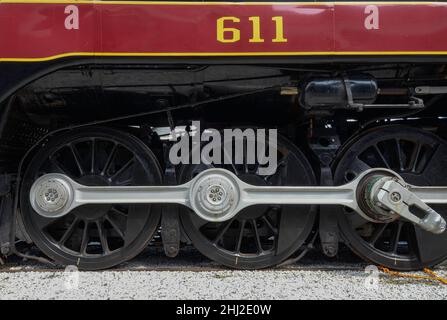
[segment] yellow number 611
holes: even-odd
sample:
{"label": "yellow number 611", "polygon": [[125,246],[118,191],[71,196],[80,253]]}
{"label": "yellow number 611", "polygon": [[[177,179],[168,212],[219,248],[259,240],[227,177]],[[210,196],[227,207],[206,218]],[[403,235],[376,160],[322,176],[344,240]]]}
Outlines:
{"label": "yellow number 611", "polygon": [[[235,24],[239,23],[240,19],[236,17],[222,17],[217,20],[217,41],[224,43],[232,43],[240,41],[240,30],[235,27],[229,27],[225,26],[225,22],[231,22]],[[261,43],[265,41],[262,37],[261,32],[261,21],[259,16],[253,16],[248,18],[252,25],[252,34],[249,40],[250,43]],[[284,43],[288,41],[284,36],[283,17],[279,16],[276,16],[271,18],[275,25],[275,37],[271,41],[274,43]]]}

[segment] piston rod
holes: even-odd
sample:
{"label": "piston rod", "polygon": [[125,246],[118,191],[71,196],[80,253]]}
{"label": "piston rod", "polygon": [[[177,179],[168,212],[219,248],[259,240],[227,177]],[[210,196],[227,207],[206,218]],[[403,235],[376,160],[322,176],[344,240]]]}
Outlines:
{"label": "piston rod", "polygon": [[[296,205],[316,205],[329,204],[349,207],[367,220],[378,223],[385,223],[392,219],[402,217],[422,226],[426,230],[437,233],[445,230],[445,220],[425,203],[447,203],[447,187],[418,187],[405,184],[402,178],[389,169],[371,169],[362,173],[354,180],[342,186],[254,186],[241,181],[235,174],[223,169],[212,168],[202,172],[189,182],[176,186],[89,186],[81,185],[65,175],[56,173],[45,174],[35,181],[30,191],[31,205],[38,214],[50,218],[62,217],[78,206],[89,204],[128,204],[173,203],[187,206],[199,216],[207,221],[218,222],[229,220],[246,207],[259,204]],[[370,180],[370,177],[389,177],[393,182],[400,181],[403,189],[399,189],[403,196],[413,198],[417,204],[424,204],[423,211],[430,209],[431,219],[424,225],[419,218],[415,218],[407,207],[415,204],[403,202],[396,206],[389,206],[384,197],[383,181],[379,179]],[[370,199],[368,209],[362,204],[365,198]],[[379,215],[369,214],[370,210]],[[376,197],[382,191],[382,197]],[[371,186],[364,188],[368,182]],[[387,217],[382,221],[379,217]]]}

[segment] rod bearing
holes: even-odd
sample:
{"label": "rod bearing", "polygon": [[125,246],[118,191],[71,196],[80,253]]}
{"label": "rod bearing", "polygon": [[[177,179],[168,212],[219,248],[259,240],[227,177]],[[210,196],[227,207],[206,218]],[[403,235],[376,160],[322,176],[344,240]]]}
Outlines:
{"label": "rod bearing", "polygon": [[200,176],[192,186],[190,190],[190,204],[194,211],[202,218],[208,221],[220,222],[228,220],[238,213],[236,210],[239,200],[239,187],[232,175],[223,171],[219,171],[214,173],[206,172]]}
{"label": "rod bearing", "polygon": [[64,209],[68,207],[73,200],[73,191],[70,185],[62,176],[56,175],[49,176],[47,175],[39,178],[33,185],[30,191],[30,200],[33,208],[41,215],[48,218],[56,218],[65,214]]}

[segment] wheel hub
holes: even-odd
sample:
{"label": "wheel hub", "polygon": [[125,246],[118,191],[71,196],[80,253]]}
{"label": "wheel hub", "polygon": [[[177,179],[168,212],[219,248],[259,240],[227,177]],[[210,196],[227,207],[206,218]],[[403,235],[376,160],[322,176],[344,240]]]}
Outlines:
{"label": "wheel hub", "polygon": [[225,174],[221,172],[221,173],[208,174],[204,175],[195,182],[190,191],[190,199],[191,205],[196,213],[202,218],[208,221],[212,221],[216,222],[228,220],[237,213],[235,210],[239,201],[239,189],[236,181],[229,174]]}
{"label": "wheel hub", "polygon": [[[384,209],[374,201],[370,197],[371,194],[375,194],[379,191],[377,188],[376,182],[383,178],[385,176],[389,176],[391,177],[389,172],[382,171],[378,171],[378,172],[367,175],[361,180],[359,184],[357,198],[359,206],[364,214],[372,221],[376,223],[389,223],[399,219],[399,215]],[[391,195],[393,199],[397,198],[397,195]]]}
{"label": "wheel hub", "polygon": [[36,210],[41,216],[52,218],[59,217],[62,211],[69,203],[72,199],[72,190],[69,184],[59,177],[49,178],[42,177],[40,181],[36,181],[30,193],[31,203],[33,203]]}
{"label": "wheel hub", "polygon": [[213,206],[221,205],[221,204],[225,202],[227,197],[227,193],[224,188],[220,185],[213,185],[209,187],[208,188],[206,192],[208,197],[207,196],[207,201]]}

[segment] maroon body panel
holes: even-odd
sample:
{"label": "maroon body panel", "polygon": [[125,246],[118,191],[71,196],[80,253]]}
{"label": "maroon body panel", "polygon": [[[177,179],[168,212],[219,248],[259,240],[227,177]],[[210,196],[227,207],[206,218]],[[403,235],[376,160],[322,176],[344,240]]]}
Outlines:
{"label": "maroon body panel", "polygon": [[[0,1],[0,60],[5,61],[44,61],[66,56],[228,56],[244,56],[349,55],[447,54],[447,3],[362,3],[208,3],[73,1],[36,2],[32,0]],[[219,39],[219,19],[224,19],[220,30],[223,38]]]}

